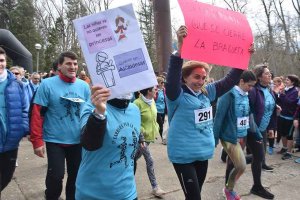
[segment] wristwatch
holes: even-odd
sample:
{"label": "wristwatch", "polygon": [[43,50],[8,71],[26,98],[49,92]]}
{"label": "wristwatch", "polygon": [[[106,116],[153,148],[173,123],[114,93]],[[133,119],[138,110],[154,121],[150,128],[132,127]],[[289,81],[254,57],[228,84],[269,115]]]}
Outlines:
{"label": "wristwatch", "polygon": [[176,50],[174,51],[173,51],[172,55],[179,57],[180,57],[180,55],[178,51]]}
{"label": "wristwatch", "polygon": [[99,114],[95,112],[93,112],[93,114],[97,119],[101,120],[105,120],[106,118],[106,116],[102,114]]}

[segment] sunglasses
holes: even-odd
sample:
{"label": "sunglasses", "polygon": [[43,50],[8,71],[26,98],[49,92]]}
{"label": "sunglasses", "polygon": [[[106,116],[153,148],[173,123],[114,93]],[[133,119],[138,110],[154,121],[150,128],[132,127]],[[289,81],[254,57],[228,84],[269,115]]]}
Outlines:
{"label": "sunglasses", "polygon": [[14,72],[16,73],[12,73],[15,75],[20,75],[20,73]]}

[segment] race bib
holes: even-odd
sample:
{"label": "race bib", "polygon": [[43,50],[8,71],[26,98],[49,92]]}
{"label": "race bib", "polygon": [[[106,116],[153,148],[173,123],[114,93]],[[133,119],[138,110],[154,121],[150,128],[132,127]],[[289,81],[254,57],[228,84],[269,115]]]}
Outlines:
{"label": "race bib", "polygon": [[77,103],[84,103],[85,101],[83,99],[79,98],[74,98],[64,97],[60,97],[66,100],[71,101]]}
{"label": "race bib", "polygon": [[240,129],[244,129],[249,127],[249,116],[245,117],[238,117],[237,120],[237,128]]}
{"label": "race bib", "polygon": [[195,124],[201,124],[209,121],[213,119],[212,112],[212,107],[210,106],[211,107],[195,110],[194,109],[195,119]]}

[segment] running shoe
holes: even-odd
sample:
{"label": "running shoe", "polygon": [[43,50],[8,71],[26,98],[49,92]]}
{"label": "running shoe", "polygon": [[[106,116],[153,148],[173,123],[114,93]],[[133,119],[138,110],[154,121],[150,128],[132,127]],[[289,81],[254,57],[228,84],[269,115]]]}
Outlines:
{"label": "running shoe", "polygon": [[262,168],[264,171],[273,172],[273,168],[265,164],[264,165],[263,163]]}
{"label": "running shoe", "polygon": [[288,152],[287,152],[282,156],[282,160],[292,159],[290,158],[292,158],[292,154]]}
{"label": "running shoe", "polygon": [[276,153],[279,154],[283,154],[287,152],[287,149],[283,148],[280,148],[282,149],[278,152]]}
{"label": "running shoe", "polygon": [[158,185],[157,187],[156,187],[152,190],[152,194],[157,197],[159,197],[163,196],[166,192],[162,190]]}
{"label": "running shoe", "polygon": [[273,147],[268,147],[268,153],[269,155],[273,155]]}
{"label": "running shoe", "polygon": [[223,189],[223,194],[226,199],[227,200],[241,200],[240,196],[239,195],[238,196],[236,192],[229,190],[225,187]]}
{"label": "running shoe", "polygon": [[266,199],[274,199],[274,195],[268,191],[262,186],[253,186],[251,190],[251,193],[255,195],[259,196]]}

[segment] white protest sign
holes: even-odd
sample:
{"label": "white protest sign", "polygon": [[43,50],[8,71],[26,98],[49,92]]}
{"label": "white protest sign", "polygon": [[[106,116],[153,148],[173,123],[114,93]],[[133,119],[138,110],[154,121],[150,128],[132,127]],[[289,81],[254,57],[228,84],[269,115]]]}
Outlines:
{"label": "white protest sign", "polygon": [[150,59],[137,21],[131,4],[127,5],[77,19],[73,21],[78,37],[87,65],[88,70],[92,80],[93,84],[100,84],[105,86],[111,90],[111,98],[112,98],[131,92],[133,92],[157,85],[156,79]]}

